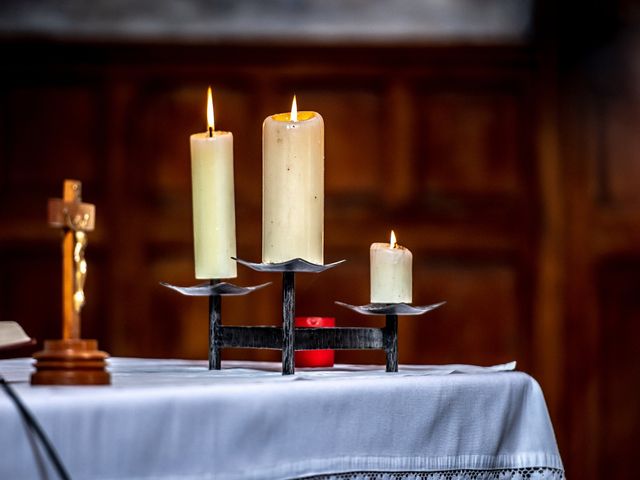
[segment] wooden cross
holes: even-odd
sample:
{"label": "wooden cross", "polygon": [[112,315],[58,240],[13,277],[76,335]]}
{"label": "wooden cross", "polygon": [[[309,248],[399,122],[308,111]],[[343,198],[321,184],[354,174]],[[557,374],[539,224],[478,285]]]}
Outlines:
{"label": "wooden cross", "polygon": [[80,311],[84,303],[84,283],[87,271],[87,265],[83,255],[87,242],[86,232],[93,230],[95,225],[95,205],[81,202],[81,182],[76,180],[64,180],[63,199],[55,198],[48,201],[48,221],[51,226],[62,228],[64,236],[62,243],[62,293],[63,315],[63,340],[70,340],[80,339]]}

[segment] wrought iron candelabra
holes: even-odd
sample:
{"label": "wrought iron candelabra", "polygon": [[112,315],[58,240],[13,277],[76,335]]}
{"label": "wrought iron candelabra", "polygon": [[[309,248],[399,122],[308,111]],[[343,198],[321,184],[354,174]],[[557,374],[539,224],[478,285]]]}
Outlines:
{"label": "wrought iron candelabra", "polygon": [[179,287],[165,283],[161,284],[188,296],[209,296],[209,369],[221,369],[221,350],[225,348],[244,348],[273,349],[282,351],[282,375],[295,374],[295,350],[321,350],[330,349],[356,350],[365,349],[384,350],[386,357],[386,372],[398,372],[398,316],[420,315],[442,306],[445,302],[424,306],[414,306],[402,303],[392,304],[374,304],[355,306],[340,302],[335,303],[364,315],[383,315],[387,318],[383,328],[347,327],[295,328],[295,273],[319,273],[341,264],[344,260],[320,266],[298,258],[282,263],[254,263],[239,259],[234,259],[240,264],[260,272],[282,272],[282,326],[227,326],[222,323],[221,297],[245,295],[271,284],[267,283],[250,287],[242,287],[216,280],[190,287]]}

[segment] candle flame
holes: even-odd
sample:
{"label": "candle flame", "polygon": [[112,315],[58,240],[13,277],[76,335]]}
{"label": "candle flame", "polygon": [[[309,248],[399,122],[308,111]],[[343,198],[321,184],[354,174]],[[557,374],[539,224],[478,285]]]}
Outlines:
{"label": "candle flame", "polygon": [[209,131],[212,132],[215,130],[214,119],[214,114],[212,98],[212,90],[209,86],[207,96],[207,120]]}
{"label": "candle flame", "polygon": [[390,239],[390,244],[392,248],[397,248],[398,246],[396,236],[393,230],[391,230]]}
{"label": "candle flame", "polygon": [[297,122],[298,120],[298,113],[297,106],[296,95],[294,94],[291,108],[290,121]]}

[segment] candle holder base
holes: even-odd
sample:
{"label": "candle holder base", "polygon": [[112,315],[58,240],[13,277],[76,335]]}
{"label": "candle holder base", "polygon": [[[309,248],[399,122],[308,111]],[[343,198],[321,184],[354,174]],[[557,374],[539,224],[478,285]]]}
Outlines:
{"label": "candle holder base", "polygon": [[398,315],[420,315],[442,306],[445,302],[424,306],[416,306],[400,303],[355,306],[340,302],[335,303],[364,315],[386,315],[386,325],[382,328],[338,327],[304,328],[294,326],[295,312],[295,273],[319,273],[341,264],[344,260],[324,265],[314,264],[299,258],[279,263],[256,263],[234,258],[239,263],[256,271],[282,273],[282,326],[226,326],[222,324],[221,309],[221,296],[230,295],[244,295],[268,285],[268,283],[252,287],[241,287],[212,280],[207,284],[202,284],[191,287],[179,287],[164,283],[160,284],[184,295],[193,296],[206,296],[210,297],[209,314],[210,321],[209,338],[209,369],[221,369],[221,349],[228,348],[273,349],[282,351],[282,375],[290,375],[295,373],[295,352],[309,350],[360,350],[364,349],[383,350],[386,355],[386,372],[398,372]]}
{"label": "candle holder base", "polygon": [[334,303],[364,315],[385,315],[386,319],[385,327],[381,329],[382,337],[382,348],[385,352],[386,356],[386,372],[398,372],[398,316],[411,316],[420,315],[444,305],[447,302],[442,302],[426,306],[414,306],[404,303],[376,303],[359,306],[350,305],[342,302],[337,301]]}
{"label": "candle holder base", "polygon": [[46,340],[43,350],[34,354],[36,372],[31,375],[31,385],[107,385],[111,383],[110,375],[106,370],[108,354],[97,349],[98,345],[96,340],[77,339],[73,340]]}
{"label": "candle holder base", "polygon": [[204,296],[209,297],[209,335],[208,362],[210,370],[221,370],[221,349],[224,345],[221,339],[223,330],[222,321],[222,306],[221,297],[226,296],[243,296],[265,287],[272,283],[270,282],[255,286],[245,287],[238,286],[230,283],[220,281],[216,279],[212,279],[208,283],[204,283],[188,287],[183,287],[177,286],[164,282],[160,282],[161,285],[178,292],[186,296]]}
{"label": "candle holder base", "polygon": [[410,304],[402,303],[371,303],[366,305],[356,306],[337,301],[336,304],[364,315],[391,315],[414,316],[421,315],[444,305],[447,302],[442,302],[424,306],[414,306]]}
{"label": "candle holder base", "polygon": [[204,296],[209,297],[213,295],[220,296],[239,296],[246,295],[252,292],[265,287],[271,284],[271,282],[264,283],[256,286],[244,287],[239,286],[225,282],[210,283],[204,283],[187,287],[176,286],[165,282],[160,282],[160,285],[178,292],[186,296]]}
{"label": "candle holder base", "polygon": [[[296,332],[300,329],[294,327],[295,309],[295,273],[320,273],[341,264],[347,260],[342,260],[325,265],[315,264],[301,258],[297,258],[277,263],[255,263],[233,257],[237,262],[256,271],[263,272],[282,272],[282,327],[278,330],[271,329],[266,335],[272,338],[257,340],[261,336],[249,327],[236,332],[237,346],[246,347],[268,348],[275,343],[276,347],[282,351],[282,375],[290,375],[295,373]],[[223,338],[222,342],[223,346],[230,346]]]}
{"label": "candle holder base", "polygon": [[307,273],[319,273],[344,263],[347,260],[342,260],[327,264],[315,264],[301,258],[292,259],[284,262],[274,263],[256,263],[232,257],[238,263],[259,272],[284,272]]}

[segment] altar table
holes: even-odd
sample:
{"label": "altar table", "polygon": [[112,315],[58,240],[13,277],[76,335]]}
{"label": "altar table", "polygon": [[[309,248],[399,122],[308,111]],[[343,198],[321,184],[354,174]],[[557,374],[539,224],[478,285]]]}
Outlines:
{"label": "altar table", "polygon": [[[384,367],[343,365],[320,371],[298,369],[295,376],[281,376],[278,363],[224,362],[222,371],[208,371],[205,361],[133,359],[115,358],[110,361],[113,385],[100,387],[31,387],[28,382],[32,359],[0,360],[0,374],[11,384],[47,432],[73,479],[111,479],[162,480],[333,478],[384,479],[564,479],[563,467],[542,392],[536,381],[525,373],[513,371],[513,363],[485,368],[460,365],[436,366],[400,366],[399,373],[385,373]],[[0,480],[57,478],[32,441],[13,403],[0,391]]]}

